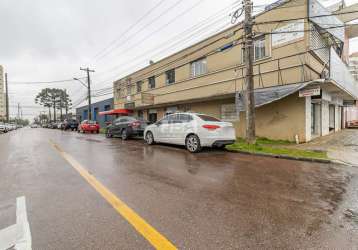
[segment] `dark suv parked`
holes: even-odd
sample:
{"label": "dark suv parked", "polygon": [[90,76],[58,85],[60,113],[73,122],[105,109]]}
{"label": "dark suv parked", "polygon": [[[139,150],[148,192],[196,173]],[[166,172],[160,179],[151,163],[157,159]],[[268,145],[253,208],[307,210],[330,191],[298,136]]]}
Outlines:
{"label": "dark suv parked", "polygon": [[145,129],[148,124],[148,122],[142,119],[134,118],[136,117],[123,116],[113,121],[113,123],[108,126],[107,127],[106,132],[106,136],[107,138],[115,136],[119,136],[124,140],[126,140],[131,137],[139,136],[143,136],[143,133]]}
{"label": "dark suv parked", "polygon": [[63,129],[66,130],[70,129],[71,130],[73,131],[78,129],[79,123],[78,121],[74,119],[69,119],[71,120],[66,120],[64,121],[64,125]]}

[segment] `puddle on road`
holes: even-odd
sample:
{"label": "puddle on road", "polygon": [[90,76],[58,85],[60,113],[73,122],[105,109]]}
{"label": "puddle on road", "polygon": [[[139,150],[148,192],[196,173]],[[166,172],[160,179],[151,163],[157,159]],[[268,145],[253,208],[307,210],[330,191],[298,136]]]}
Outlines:
{"label": "puddle on road", "polygon": [[346,211],[344,213],[345,218],[348,220],[353,222],[358,225],[358,212],[351,209],[346,209]]}
{"label": "puddle on road", "polygon": [[90,138],[86,138],[77,136],[76,139],[82,140],[90,142],[94,142],[101,143],[104,141]]}

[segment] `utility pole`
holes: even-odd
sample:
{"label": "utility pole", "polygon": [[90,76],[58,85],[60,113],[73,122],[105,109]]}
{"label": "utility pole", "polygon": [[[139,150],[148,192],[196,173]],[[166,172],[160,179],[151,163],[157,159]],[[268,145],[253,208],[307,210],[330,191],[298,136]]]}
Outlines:
{"label": "utility pole", "polygon": [[6,122],[9,123],[9,93],[8,82],[8,78],[7,73],[5,73],[5,77],[6,93]]}
{"label": "utility pole", "polygon": [[56,121],[56,96],[53,96],[53,108],[54,116],[53,114],[54,120],[55,123]]}
{"label": "utility pole", "polygon": [[255,107],[254,90],[253,67],[253,57],[254,53],[253,42],[253,31],[252,29],[253,25],[252,10],[253,6],[251,0],[243,0],[244,5],[245,17],[244,21],[245,53],[245,62],[246,72],[245,71],[246,88],[246,139],[248,143],[255,143],[255,139],[256,135],[255,130]]}
{"label": "utility pole", "polygon": [[65,105],[65,111],[66,119],[68,119],[68,102],[67,93],[66,89],[64,89],[64,93]]}
{"label": "utility pole", "polygon": [[17,120],[17,124],[19,122],[20,118],[20,103],[18,103],[18,109]]}
{"label": "utility pole", "polygon": [[80,70],[88,72],[87,73],[87,81],[88,97],[88,120],[92,120],[91,103],[91,87],[90,76],[90,72],[94,72],[96,71],[89,69],[88,67],[86,68],[80,68]]}
{"label": "utility pole", "polygon": [[62,105],[64,104],[62,102],[63,98],[63,94],[61,94],[62,96],[61,95],[59,102],[60,100],[60,107],[59,105],[60,109],[60,121],[64,120],[63,119]]}

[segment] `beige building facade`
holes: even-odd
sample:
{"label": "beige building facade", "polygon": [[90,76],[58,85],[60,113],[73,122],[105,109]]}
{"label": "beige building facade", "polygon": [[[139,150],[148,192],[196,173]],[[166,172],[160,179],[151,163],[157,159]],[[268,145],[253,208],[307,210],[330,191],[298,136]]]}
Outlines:
{"label": "beige building facade", "polygon": [[4,71],[2,66],[0,64],[0,120],[2,120],[6,118],[6,99],[5,90],[4,75]]}
{"label": "beige building facade", "polygon": [[[358,97],[358,88],[344,60],[347,43],[353,32],[345,30],[338,15],[333,15],[315,0],[297,0],[293,1],[281,1],[277,4],[267,7],[265,11],[255,17],[254,66],[254,77],[256,104],[256,127],[257,135],[274,139],[282,139],[294,141],[297,137],[301,143],[315,138],[342,129],[342,107],[347,103],[353,103]],[[114,108],[133,110],[135,115],[154,122],[169,113],[180,111],[188,111],[209,114],[226,121],[230,121],[235,125],[238,137],[245,137],[245,100],[244,96],[245,82],[245,66],[243,56],[243,27],[241,23],[232,27],[114,82]],[[332,29],[332,25],[342,28]]]}

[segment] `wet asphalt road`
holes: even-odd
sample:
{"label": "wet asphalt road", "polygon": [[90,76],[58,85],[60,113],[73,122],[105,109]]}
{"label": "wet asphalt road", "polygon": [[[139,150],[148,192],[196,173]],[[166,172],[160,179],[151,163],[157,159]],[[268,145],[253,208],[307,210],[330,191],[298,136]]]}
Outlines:
{"label": "wet asphalt road", "polygon": [[358,169],[336,165],[318,164],[243,155],[214,150],[207,150],[199,154],[191,154],[179,147],[158,145],[148,146],[139,140],[122,142],[119,138],[107,139],[100,135],[81,134],[53,130],[24,128],[7,134],[0,134],[0,230],[15,222],[15,199],[19,196],[26,195],[33,245],[33,249],[152,249],[151,245],[88,184],[50,144],[50,139],[74,158],[104,185],[179,249],[358,249]]}

